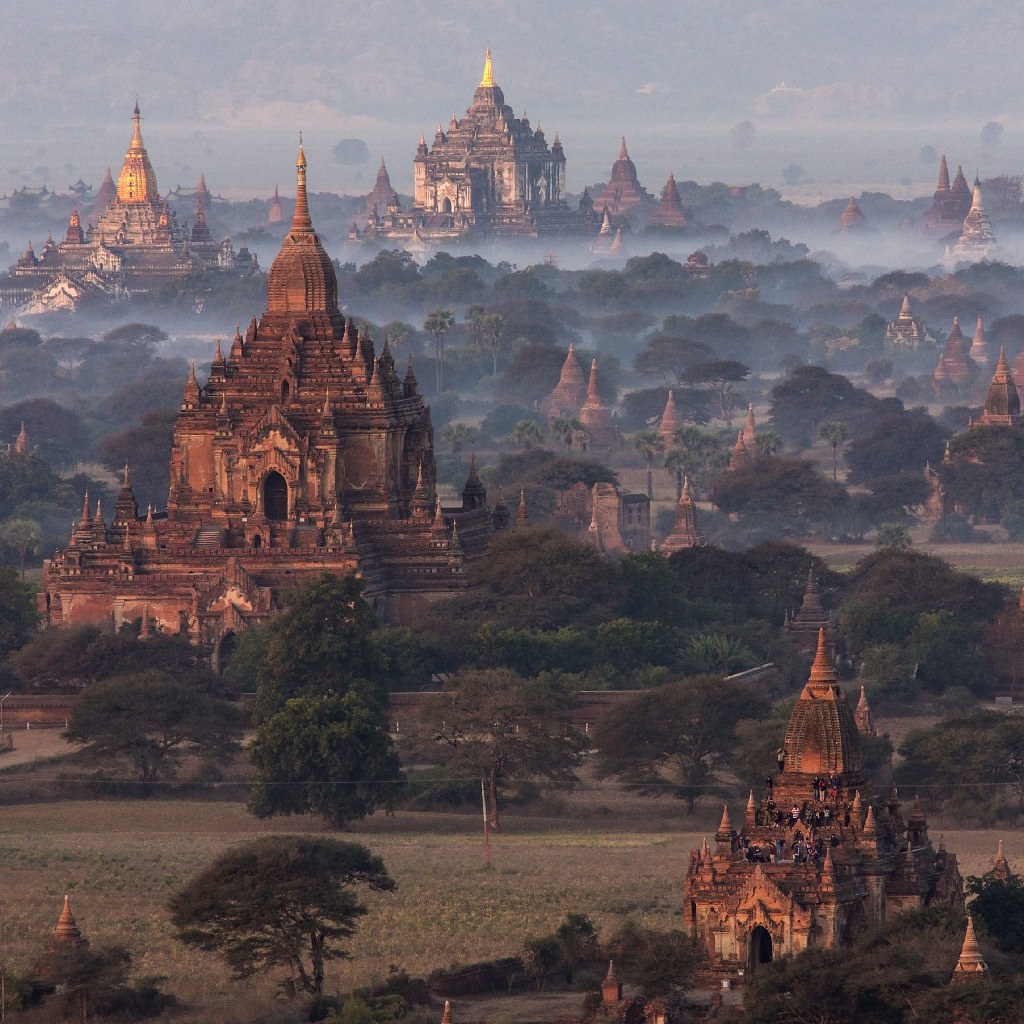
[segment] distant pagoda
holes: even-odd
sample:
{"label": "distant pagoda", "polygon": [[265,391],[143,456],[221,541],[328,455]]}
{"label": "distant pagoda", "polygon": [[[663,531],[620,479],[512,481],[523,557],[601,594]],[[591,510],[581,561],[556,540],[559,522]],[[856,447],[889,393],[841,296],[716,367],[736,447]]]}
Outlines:
{"label": "distant pagoda", "polygon": [[689,218],[682,204],[673,173],[670,171],[666,184],[663,189],[657,208],[651,213],[648,223],[652,225],[677,228],[688,226]]}
{"label": "distant pagoda", "polygon": [[[594,198],[594,208],[602,212],[607,209],[613,217],[622,217],[628,214],[645,213],[656,201],[639,182],[636,166],[629,156],[625,140],[623,136],[618,157],[613,165],[609,182]],[[674,188],[674,179],[670,179]]]}

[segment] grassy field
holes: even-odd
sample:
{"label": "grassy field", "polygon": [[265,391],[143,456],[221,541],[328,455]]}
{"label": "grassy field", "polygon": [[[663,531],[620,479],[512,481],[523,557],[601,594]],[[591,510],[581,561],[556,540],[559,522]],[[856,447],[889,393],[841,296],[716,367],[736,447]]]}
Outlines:
{"label": "grassy field", "polygon": [[[436,967],[517,953],[525,936],[553,929],[569,911],[586,911],[604,931],[628,917],[663,928],[679,926],[677,911],[689,851],[714,830],[720,811],[709,806],[692,821],[671,801],[632,802],[610,786],[590,786],[566,803],[556,801],[534,816],[510,814],[505,833],[493,838],[493,867],[483,869],[477,816],[405,812],[364,822],[350,834],[382,856],[399,885],[397,893],[369,900],[372,908],[352,945],[353,960],[330,968],[329,989],[344,989],[385,976],[391,964],[421,975]],[[93,942],[123,942],[134,952],[138,973],[166,975],[166,988],[190,1004],[189,1020],[229,1022],[250,1020],[274,999],[275,979],[230,983],[216,958],[181,948],[171,937],[163,904],[170,893],[224,848],[267,833],[328,834],[315,819],[255,821],[238,804],[161,801],[64,803],[4,807],[0,859],[3,864],[3,910],[0,914],[0,957],[13,967],[27,968],[57,920],[64,892],[70,893],[81,928]],[[964,874],[987,871],[999,837],[1012,863],[1024,864],[1024,835],[946,831],[946,845],[959,855]]]}

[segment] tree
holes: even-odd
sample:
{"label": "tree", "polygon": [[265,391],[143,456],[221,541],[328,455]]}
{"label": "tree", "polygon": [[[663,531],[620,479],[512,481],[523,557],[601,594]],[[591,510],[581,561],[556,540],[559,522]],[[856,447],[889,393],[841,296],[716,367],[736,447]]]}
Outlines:
{"label": "tree", "polygon": [[641,693],[620,705],[616,714],[604,717],[595,730],[594,743],[597,750],[597,775],[602,778],[617,777],[629,788],[643,795],[669,794],[686,802],[687,813],[693,814],[697,798],[717,791],[735,745],[737,723],[742,719],[757,717],[764,705],[748,688],[724,683],[720,677],[696,676]]}
{"label": "tree", "polygon": [[378,639],[379,622],[362,595],[362,583],[352,574],[342,577],[323,572],[319,577],[303,582],[285,597],[286,609],[258,628],[263,635],[263,655],[256,679],[257,696],[253,713],[257,724],[267,719],[293,697],[321,695],[332,691],[336,693],[357,692],[370,709],[381,709],[386,696],[387,662]]}
{"label": "tree", "polygon": [[443,392],[444,341],[447,335],[455,324],[455,319],[451,310],[446,308],[432,311],[426,318],[422,329],[434,338],[436,362],[436,393],[439,397]]}
{"label": "tree", "polygon": [[560,438],[567,449],[571,449],[580,437],[586,435],[586,429],[581,421],[575,417],[554,417],[549,420],[549,429],[552,436]]}
{"label": "tree", "polygon": [[535,421],[523,419],[518,421],[513,427],[509,434],[510,439],[525,450],[529,451],[536,445],[542,444],[544,437],[544,428]]}
{"label": "tree", "polygon": [[415,333],[415,329],[411,324],[398,320],[387,322],[383,329],[384,338],[394,350],[399,351],[404,347],[406,343]]}
{"label": "tree", "polygon": [[819,436],[832,448],[833,460],[833,480],[837,481],[837,453],[838,447],[846,442],[850,436],[849,430],[844,423],[837,421],[832,421],[822,424],[819,430]]}
{"label": "tree", "polygon": [[634,359],[634,370],[639,374],[654,377],[663,377],[674,383],[681,383],[688,368],[702,360],[706,360],[712,353],[712,349],[707,345],[689,340],[688,338],[659,333],[652,337],[641,352]]}
{"label": "tree", "polygon": [[785,440],[804,445],[811,443],[815,427],[827,418],[844,422],[856,432],[869,425],[872,416],[876,414],[882,403],[868,392],[854,387],[846,377],[828,372],[819,366],[798,366],[791,371],[785,379],[772,388],[770,415],[775,428]]}
{"label": "tree", "polygon": [[998,712],[980,710],[945,719],[930,727],[911,731],[898,751],[902,759],[896,770],[896,780],[902,790],[906,787],[928,799],[932,807],[945,807],[966,821],[987,825],[1024,811],[1024,723]]}
{"label": "tree", "polygon": [[716,396],[719,417],[731,426],[733,412],[737,399],[733,389],[735,384],[745,380],[750,375],[750,368],[737,360],[717,359],[698,363],[688,368],[680,378],[683,383],[691,385],[703,385]]}
{"label": "tree", "polygon": [[639,987],[645,999],[670,998],[690,987],[695,971],[705,957],[696,941],[680,930],[662,931],[641,927],[628,918],[609,941],[607,951],[614,960],[617,973]]}
{"label": "tree", "polygon": [[65,1020],[73,1014],[85,1024],[89,1017],[114,1009],[113,1004],[124,1000],[129,991],[128,978],[132,958],[127,949],[119,945],[101,948],[85,945],[46,950],[38,965],[38,981],[68,1008]]}
{"label": "tree", "polygon": [[912,546],[912,538],[906,526],[900,523],[892,522],[886,522],[879,525],[876,536],[876,548],[893,548],[905,550]]}
{"label": "tree", "polygon": [[442,441],[449,449],[455,461],[456,472],[461,472],[462,465],[461,454],[466,447],[474,447],[478,440],[478,432],[476,428],[464,423],[449,423],[442,432]]}
{"label": "tree", "polygon": [[353,936],[359,918],[367,914],[367,907],[356,898],[356,885],[383,893],[396,888],[381,859],[359,844],[291,836],[263,838],[223,853],[167,901],[177,939],[187,945],[222,955],[235,979],[240,981],[275,967],[287,967],[292,991],[303,990],[317,996],[323,992],[325,962],[348,957],[342,941]]}
{"label": "tree", "polygon": [[633,435],[630,440],[633,448],[640,453],[644,461],[646,469],[647,495],[650,501],[653,497],[652,469],[654,457],[665,449],[665,439],[655,430],[645,430]]}
{"label": "tree", "polygon": [[675,431],[671,448],[665,456],[665,467],[676,476],[678,497],[681,490],[683,477],[689,477],[692,486],[699,491],[704,491],[725,468],[728,461],[728,456],[718,438],[695,427],[687,426]]}
{"label": "tree", "polygon": [[940,464],[949,430],[922,410],[915,409],[908,412],[890,413],[879,416],[868,432],[852,441],[846,449],[845,458],[849,470],[848,480],[853,483],[869,483],[874,480],[906,472],[914,473],[920,478],[925,464],[929,462],[934,466]]}
{"label": "tree", "polygon": [[25,575],[25,563],[27,555],[37,553],[40,539],[40,528],[38,523],[31,519],[16,517],[6,521],[0,531],[0,539],[19,557],[20,575],[23,580]]}
{"label": "tree", "polygon": [[499,314],[489,314],[484,318],[482,329],[483,347],[492,354],[492,375],[496,377],[497,373],[497,360],[500,353],[507,326],[507,319]]}
{"label": "tree", "polygon": [[69,740],[86,744],[83,755],[101,766],[122,759],[132,763],[145,794],[150,793],[155,783],[173,777],[186,754],[193,754],[214,763],[225,764],[238,752],[242,729],[242,716],[238,709],[224,700],[198,692],[165,673],[152,670],[129,675],[114,677],[88,687],[73,705],[66,735]]}
{"label": "tree", "polygon": [[1010,871],[1007,877],[997,877],[992,871],[982,876],[969,876],[966,881],[967,892],[974,897],[970,904],[970,913],[1002,950],[1018,954],[1024,953],[1024,880],[1017,874]]}
{"label": "tree", "polygon": [[443,691],[426,699],[421,708],[421,752],[439,758],[446,775],[459,780],[478,776],[485,782],[490,826],[497,831],[500,827],[500,803],[509,783],[540,779],[562,785],[573,784],[586,740],[568,725],[568,714],[573,702],[574,694],[562,677],[545,674],[529,680],[508,669],[465,670],[446,680]]}
{"label": "tree", "polygon": [[469,306],[465,311],[464,320],[468,328],[474,347],[478,350],[482,347],[484,322],[487,314],[484,306],[478,303]]}
{"label": "tree", "polygon": [[261,818],[277,815],[320,813],[337,828],[343,828],[349,821],[366,817],[379,807],[393,808],[396,784],[402,779],[399,761],[380,715],[371,711],[356,693],[348,693],[293,698],[262,723],[248,753],[258,775],[248,800],[249,811]]}
{"label": "tree", "polygon": [[0,566],[0,658],[5,658],[26,644],[32,638],[38,623],[38,616],[35,609],[35,597],[33,589],[24,582],[13,567]]}

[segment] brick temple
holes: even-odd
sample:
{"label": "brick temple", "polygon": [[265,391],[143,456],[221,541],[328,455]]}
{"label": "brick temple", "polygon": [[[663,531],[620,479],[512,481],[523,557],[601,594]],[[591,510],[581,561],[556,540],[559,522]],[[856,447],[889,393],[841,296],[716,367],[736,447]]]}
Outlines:
{"label": "brick temple", "polygon": [[487,235],[533,237],[546,233],[596,234],[599,226],[589,203],[571,211],[566,200],[565,181],[566,158],[558,134],[549,146],[541,126],[532,127],[527,116],[517,117],[494,78],[491,53],[488,48],[482,77],[466,114],[460,119],[452,115],[446,131],[439,123],[431,145],[422,134],[414,158],[414,200],[412,210],[402,211],[397,194],[381,176],[369,197],[366,234],[394,238],[455,239],[468,235]]}
{"label": "brick temple", "polygon": [[225,356],[218,341],[206,383],[201,386],[192,366],[174,429],[167,507],[140,514],[127,471],[110,521],[87,501],[65,549],[44,563],[39,605],[45,621],[54,624],[143,621],[143,629],[187,634],[194,642],[220,646],[276,609],[282,591],[304,577],[324,571],[362,574],[367,598],[385,621],[403,622],[417,604],[463,588],[465,562],[480,555],[493,528],[507,525],[508,511],[501,502],[492,513],[474,465],[457,508],[442,509],[436,494],[432,423],[410,362],[403,378],[397,371],[386,342],[381,350],[339,312],[336,272],[314,229],[306,200],[306,159],[300,146],[297,165],[297,203],[293,222],[269,273],[266,312],[236,336]]}
{"label": "brick temple", "polygon": [[809,679],[792,711],[779,757],[779,770],[766,780],[764,797],[758,804],[751,792],[741,828],[733,828],[726,808],[711,848],[707,841],[691,854],[684,884],[684,926],[709,955],[702,982],[714,988],[747,980],[765,962],[812,947],[833,948],[851,945],[868,929],[900,913],[935,902],[963,907],[962,883],[955,855],[932,845],[925,816],[916,797],[906,818],[894,788],[886,801],[865,799],[860,792],[868,783],[862,768],[858,720],[834,674],[823,629]]}

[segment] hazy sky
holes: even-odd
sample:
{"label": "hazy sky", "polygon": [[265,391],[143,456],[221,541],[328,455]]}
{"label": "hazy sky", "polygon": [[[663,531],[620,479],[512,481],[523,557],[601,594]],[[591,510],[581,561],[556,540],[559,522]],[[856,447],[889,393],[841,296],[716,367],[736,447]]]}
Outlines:
{"label": "hazy sky", "polygon": [[[826,192],[843,191],[850,183],[933,187],[935,168],[920,161],[920,146],[930,145],[983,176],[1024,170],[1024,124],[1018,112],[1024,77],[1024,6],[1007,0],[942,5],[930,0],[770,0],[600,0],[585,5],[561,0],[362,0],[215,0],[59,2],[24,6],[0,47],[0,191],[44,180],[60,190],[79,177],[96,185],[105,165],[119,166],[130,134],[130,114],[137,93],[144,116],[144,134],[162,189],[193,182],[202,170],[214,193],[266,195],[278,179],[289,190],[297,132],[305,133],[313,189],[364,191],[371,186],[378,158],[385,155],[396,187],[411,190],[411,159],[419,136],[464,110],[480,77],[484,48],[494,50],[495,76],[514,110],[563,138],[571,190],[605,177],[624,133],[647,188],[657,192],[671,168],[679,179],[752,181],[779,186],[782,167],[795,160]],[[367,166],[340,165],[332,155],[333,145],[346,136],[364,139],[373,157]],[[757,126],[752,146],[736,146],[730,129],[744,119]],[[980,128],[991,119],[1005,126],[998,145],[982,146]]]}

